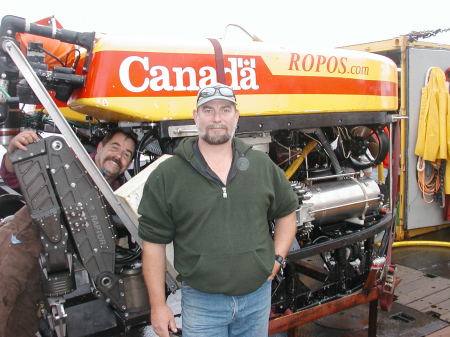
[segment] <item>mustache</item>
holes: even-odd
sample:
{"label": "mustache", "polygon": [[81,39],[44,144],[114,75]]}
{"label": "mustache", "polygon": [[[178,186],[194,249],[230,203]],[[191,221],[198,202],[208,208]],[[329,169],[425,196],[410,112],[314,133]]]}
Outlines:
{"label": "mustache", "polygon": [[118,165],[121,171],[122,169],[122,165],[120,161],[113,157],[109,156],[110,157],[106,157],[105,160],[106,161],[110,160],[111,161],[112,161]]}
{"label": "mustache", "polygon": [[215,129],[226,129],[226,130],[228,129],[226,125],[222,124],[209,124],[211,125],[206,126],[205,130],[208,131],[206,130]]}

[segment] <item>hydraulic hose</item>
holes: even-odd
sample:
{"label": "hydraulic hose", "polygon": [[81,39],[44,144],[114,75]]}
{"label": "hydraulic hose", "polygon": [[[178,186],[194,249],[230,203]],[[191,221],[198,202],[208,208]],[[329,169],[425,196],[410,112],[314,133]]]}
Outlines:
{"label": "hydraulic hose", "polygon": [[316,147],[317,143],[316,141],[310,141],[305,147],[302,152],[292,163],[285,172],[286,179],[290,179],[295,173],[303,162],[307,155]]}
{"label": "hydraulic hose", "polygon": [[32,23],[27,23],[25,19],[17,16],[8,15],[2,18],[0,29],[0,36],[7,36],[14,38],[16,33],[27,33],[50,38],[78,45],[86,48],[87,50],[92,51],[95,38],[95,32],[79,32],[48,26]]}
{"label": "hydraulic hose", "polygon": [[335,174],[341,174],[344,172],[340,165],[340,164],[328,140],[322,130],[323,129],[316,129],[315,134],[322,145],[326,153],[330,159],[333,167],[335,171]]}
{"label": "hydraulic hose", "polygon": [[397,241],[399,242],[394,242],[392,246],[395,247],[399,247],[418,246],[428,246],[443,247],[450,248],[450,242],[440,241]]}

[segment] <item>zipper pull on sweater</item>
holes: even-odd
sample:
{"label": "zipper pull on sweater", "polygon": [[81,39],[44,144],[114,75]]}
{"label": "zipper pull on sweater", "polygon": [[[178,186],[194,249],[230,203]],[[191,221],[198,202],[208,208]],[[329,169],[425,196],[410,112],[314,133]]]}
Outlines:
{"label": "zipper pull on sweater", "polygon": [[223,198],[227,198],[227,191],[226,187],[222,187],[223,194]]}

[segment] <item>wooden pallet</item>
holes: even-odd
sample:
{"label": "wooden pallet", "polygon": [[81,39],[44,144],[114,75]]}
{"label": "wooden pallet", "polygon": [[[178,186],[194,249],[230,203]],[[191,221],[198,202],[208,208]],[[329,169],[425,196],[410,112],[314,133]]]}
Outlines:
{"label": "wooden pallet", "polygon": [[424,313],[432,315],[442,320],[450,323],[450,279],[439,277],[434,275],[430,275],[414,269],[399,265],[397,265],[397,277],[402,280],[398,287],[396,288],[395,293],[397,297],[396,302]]}

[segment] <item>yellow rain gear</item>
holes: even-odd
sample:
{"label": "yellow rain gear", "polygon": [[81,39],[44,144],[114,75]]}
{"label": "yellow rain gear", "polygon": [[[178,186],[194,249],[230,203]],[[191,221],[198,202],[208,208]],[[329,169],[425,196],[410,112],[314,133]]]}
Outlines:
{"label": "yellow rain gear", "polygon": [[429,70],[429,77],[428,82],[422,89],[420,112],[419,118],[418,135],[415,150],[415,154],[425,160],[439,165],[439,159],[443,159],[447,160],[445,183],[445,193],[450,195],[450,154],[448,150],[450,147],[450,110],[448,89],[446,85],[445,76],[444,72],[439,67],[434,67]]}

